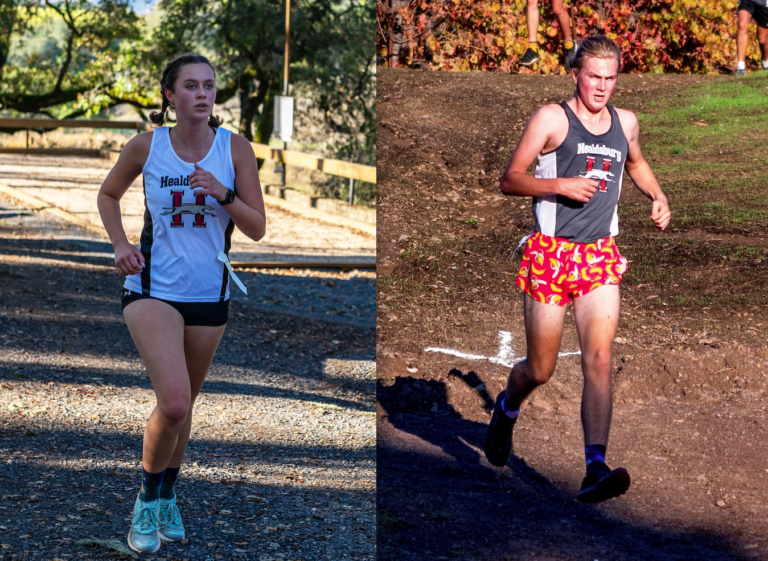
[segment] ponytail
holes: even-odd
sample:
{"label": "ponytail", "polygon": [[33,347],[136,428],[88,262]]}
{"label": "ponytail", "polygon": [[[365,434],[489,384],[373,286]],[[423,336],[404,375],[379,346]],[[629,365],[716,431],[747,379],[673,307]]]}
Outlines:
{"label": "ponytail", "polygon": [[212,114],[209,117],[208,121],[208,125],[213,128],[217,128],[221,126],[222,120],[221,118]]}
{"label": "ponytail", "polygon": [[160,111],[152,111],[149,116],[150,121],[155,125],[160,126],[164,125],[166,120],[165,115],[167,109],[169,105],[169,103],[165,96],[163,92],[163,99],[161,109]]}

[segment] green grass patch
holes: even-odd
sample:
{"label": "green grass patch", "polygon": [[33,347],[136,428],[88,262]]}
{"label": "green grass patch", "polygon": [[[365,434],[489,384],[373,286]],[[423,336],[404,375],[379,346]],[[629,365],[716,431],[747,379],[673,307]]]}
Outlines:
{"label": "green grass patch", "polygon": [[[703,242],[637,237],[625,240],[621,244],[622,254],[631,261],[623,282],[630,295],[635,295],[645,304],[662,304],[673,307],[704,306],[738,306],[748,304],[768,304],[768,289],[762,280],[768,275],[768,257],[760,247],[741,245],[724,245],[718,242]],[[644,287],[651,292],[632,292]]]}
{"label": "green grass patch", "polygon": [[[765,147],[768,125],[768,75],[754,74],[742,79],[726,77],[714,79],[651,103],[647,111],[638,114],[644,153],[669,199],[673,215],[671,228],[700,229],[718,233],[752,233],[764,231],[768,225],[768,178],[764,170],[768,167],[768,152]],[[623,208],[622,213],[629,220],[644,218],[647,209]]]}
{"label": "green grass patch", "polygon": [[661,99],[651,104],[649,111],[638,115],[643,133],[649,137],[645,145],[646,152],[663,155],[681,147],[683,152],[694,151],[699,148],[702,140],[737,140],[747,130],[763,132],[768,121],[768,76],[754,75],[742,80],[727,79],[717,80],[693,87],[675,96]]}

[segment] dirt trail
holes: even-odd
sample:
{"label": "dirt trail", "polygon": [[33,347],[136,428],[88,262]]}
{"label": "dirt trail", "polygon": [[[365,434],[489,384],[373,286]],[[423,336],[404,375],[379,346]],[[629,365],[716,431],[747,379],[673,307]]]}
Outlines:
{"label": "dirt trail", "polygon": [[[96,195],[103,181],[113,166],[112,162],[92,158],[19,155],[0,155],[0,182],[68,211],[97,225],[101,224],[96,205]],[[257,243],[250,240],[236,229],[233,235],[232,260],[284,260],[288,256],[370,256],[375,254],[375,239],[344,227],[331,225],[289,213],[276,207],[268,207],[269,228],[264,239]],[[144,201],[141,175],[133,184],[121,201],[124,228],[132,240],[137,243],[143,224]]]}
{"label": "dirt trail", "polygon": [[[736,283],[726,263],[685,263],[685,257],[719,247],[750,245],[762,252],[763,240],[730,234],[717,236],[683,229],[657,235],[648,224],[624,229],[617,242],[634,267],[658,267],[658,279],[651,283],[625,282],[622,287],[623,308],[614,353],[614,420],[608,454],[609,464],[628,468],[634,483],[625,496],[598,506],[579,505],[574,499],[584,473],[580,418],[581,374],[578,355],[562,356],[552,381],[525,404],[515,430],[515,456],[503,470],[489,465],[481,452],[491,404],[503,387],[510,365],[525,354],[520,292],[514,285],[519,260],[509,261],[511,250],[532,225],[530,200],[507,198],[498,193],[498,180],[531,112],[543,103],[557,102],[572,95],[572,81],[562,78],[381,70],[379,75],[378,328],[378,556],[388,560],[457,559],[494,561],[540,559],[681,560],[768,559],[768,505],[768,455],[764,422],[768,376],[768,349],[765,345],[766,310],[747,304],[724,308],[671,305],[670,293],[698,296],[716,291],[763,290],[764,262]],[[637,111],[652,101],[714,76],[621,76],[613,103]],[[579,349],[570,313],[560,351],[568,353]],[[621,204],[643,202],[628,177]],[[677,262],[664,262],[669,246],[687,248]]]}

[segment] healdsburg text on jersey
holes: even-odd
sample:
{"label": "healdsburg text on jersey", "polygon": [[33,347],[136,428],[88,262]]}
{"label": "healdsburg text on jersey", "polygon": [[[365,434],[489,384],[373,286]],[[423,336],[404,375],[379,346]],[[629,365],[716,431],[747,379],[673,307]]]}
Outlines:
{"label": "healdsburg text on jersey", "polygon": [[185,176],[172,177],[167,175],[160,178],[160,188],[179,186],[190,186],[189,175]]}

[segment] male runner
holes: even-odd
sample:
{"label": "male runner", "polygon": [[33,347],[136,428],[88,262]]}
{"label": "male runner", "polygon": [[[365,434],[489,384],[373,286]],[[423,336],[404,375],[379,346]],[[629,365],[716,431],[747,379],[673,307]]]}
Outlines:
{"label": "male runner", "polygon": [[763,70],[768,70],[768,0],[740,0],[738,6],[737,54],[738,60],[734,75],[746,75],[746,66],[745,61],[748,42],[747,27],[753,17],[757,25],[757,35],[762,57],[762,66]]}
{"label": "male runner", "polygon": [[[587,471],[577,500],[594,504],[622,494],[628,489],[631,479],[625,469],[610,470],[604,462],[612,412],[611,373],[611,350],[618,323],[620,303],[619,284],[628,262],[619,254],[613,238],[618,232],[617,209],[624,167],[637,187],[653,202],[650,219],[660,231],[671,221],[668,203],[640,149],[638,122],[634,113],[607,105],[620,71],[620,51],[614,42],[603,36],[585,38],[574,59],[572,74],[577,89],[573,98],[564,103],[541,106],[532,116],[500,182],[502,193],[533,198],[535,226],[524,253],[517,282],[524,291],[524,312],[528,357],[515,365],[509,376],[507,387],[497,398],[485,443],[485,454],[492,465],[505,466],[512,449],[512,430],[522,402],[537,387],[547,382],[554,372],[560,346],[567,302],[572,301],[581,351],[584,382],[581,417],[584,430]],[[533,178],[525,172],[536,156],[539,162]]]}
{"label": "male runner", "polygon": [[[527,0],[527,20],[529,45],[519,62],[521,66],[531,66],[540,60],[537,38],[539,22],[539,11],[538,0]],[[564,35],[564,66],[567,72],[571,70],[571,64],[576,53],[577,47],[573,40],[571,32],[571,24],[568,12],[564,6],[563,0],[552,0],[552,9],[559,23]]]}

